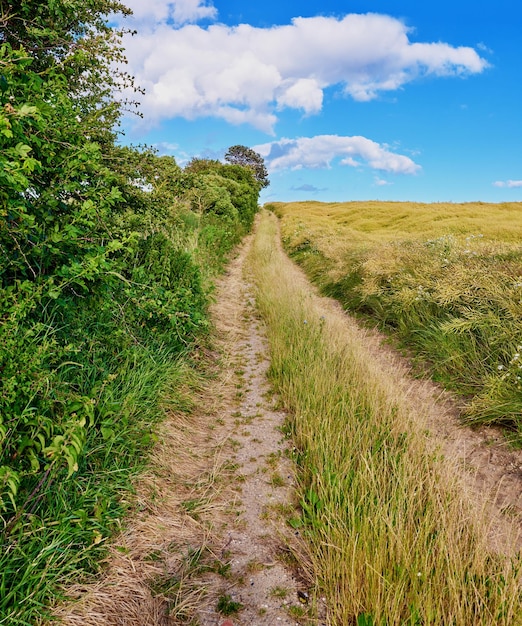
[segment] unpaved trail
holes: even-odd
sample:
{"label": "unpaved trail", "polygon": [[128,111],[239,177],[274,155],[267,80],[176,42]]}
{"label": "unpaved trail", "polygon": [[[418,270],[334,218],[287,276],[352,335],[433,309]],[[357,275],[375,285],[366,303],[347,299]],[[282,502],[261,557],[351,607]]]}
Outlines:
{"label": "unpaved trail", "polygon": [[[227,275],[220,283],[217,301],[213,309],[213,317],[219,334],[224,340],[223,358],[228,360],[228,369],[238,377],[235,409],[230,416],[234,419],[233,437],[234,459],[240,479],[237,517],[224,525],[220,546],[221,555],[226,553],[230,566],[230,584],[214,580],[222,595],[227,594],[244,607],[233,619],[233,624],[256,625],[293,625],[298,623],[295,618],[306,614],[307,584],[304,572],[297,564],[304,559],[303,548],[296,533],[285,522],[294,509],[294,467],[290,459],[288,444],[282,433],[286,415],[277,409],[265,374],[269,366],[268,351],[263,325],[257,316],[252,287],[244,277],[244,265],[250,239],[240,254],[230,265]],[[221,624],[216,602],[207,600],[196,610],[201,626]]]}
{"label": "unpaved trail", "polygon": [[[291,445],[281,432],[285,421],[267,382],[268,350],[263,325],[255,311],[253,291],[245,274],[245,261],[251,241],[248,237],[219,283],[212,313],[217,332],[214,374],[201,389],[197,410],[190,415],[174,415],[165,421],[149,473],[137,485],[138,511],[109,551],[104,577],[93,582],[67,590],[77,601],[58,607],[55,615],[69,626],[165,626],[176,624],[219,626],[229,619],[234,626],[261,626],[327,623],[315,615],[327,612],[323,606],[313,607],[309,598],[314,588],[304,544],[287,520],[297,514],[294,467],[291,458]],[[522,520],[522,452],[510,450],[498,432],[491,429],[472,431],[459,425],[457,405],[433,383],[413,379],[406,360],[387,347],[377,333],[361,330],[382,368],[390,370],[415,411],[428,415],[427,435],[445,456],[458,459],[470,500],[491,513],[491,544],[501,551],[507,550],[510,533],[520,531]],[[340,313],[338,303],[324,298],[324,306]],[[345,324],[356,324],[348,316]],[[522,548],[521,534],[516,545]]]}
{"label": "unpaved trail", "polygon": [[198,407],[192,416],[174,415],[164,423],[153,458],[151,470],[137,485],[139,511],[110,550],[104,578],[90,584],[73,586],[66,591],[77,601],[56,608],[55,615],[71,626],[164,626],[175,624],[222,625],[228,618],[234,625],[289,626],[308,623],[312,608],[309,601],[311,583],[306,566],[307,558],[299,535],[286,521],[296,513],[294,468],[283,430],[285,414],[278,410],[266,378],[268,350],[262,324],[256,315],[252,290],[243,273],[251,238],[247,238],[219,284],[212,314],[217,333],[214,375],[200,392]]}

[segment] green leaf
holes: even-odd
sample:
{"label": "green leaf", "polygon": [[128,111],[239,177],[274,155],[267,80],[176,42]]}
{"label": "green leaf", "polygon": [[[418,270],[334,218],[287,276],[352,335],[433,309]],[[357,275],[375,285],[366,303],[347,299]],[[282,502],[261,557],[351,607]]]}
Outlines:
{"label": "green leaf", "polygon": [[17,111],[18,116],[22,117],[35,116],[38,114],[38,109],[37,107],[24,104]]}
{"label": "green leaf", "polygon": [[66,459],[68,467],[68,471],[67,478],[68,479],[76,472],[77,472],[79,468],[78,465],[76,458],[70,454],[66,455]]}
{"label": "green leaf", "polygon": [[20,142],[16,145],[16,146],[14,150],[17,155],[24,159],[28,157],[29,152],[31,152],[31,147],[27,145]]}
{"label": "green leaf", "polygon": [[304,524],[302,519],[301,518],[293,517],[295,518],[291,518],[287,521],[292,528],[297,529],[301,528]]}
{"label": "green leaf", "polygon": [[101,426],[100,431],[104,440],[110,440],[114,439],[115,433],[113,429],[112,428]]}

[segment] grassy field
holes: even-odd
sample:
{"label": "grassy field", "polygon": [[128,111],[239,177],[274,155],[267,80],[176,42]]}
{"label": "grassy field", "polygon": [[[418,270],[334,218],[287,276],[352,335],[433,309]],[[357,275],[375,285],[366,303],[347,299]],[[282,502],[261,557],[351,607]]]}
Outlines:
{"label": "grassy field", "polygon": [[429,369],[436,380],[469,398],[466,418],[473,422],[503,423],[522,434],[522,212],[522,203],[421,204],[390,202],[355,202],[330,204],[315,202],[269,205],[281,218],[284,246],[326,294],[334,296],[348,309],[376,321],[381,327],[391,331]]}
{"label": "grassy field", "polygon": [[[519,559],[511,560],[491,553],[485,545],[485,527],[462,500],[451,465],[428,449],[422,426],[415,421],[393,385],[373,361],[363,334],[347,323],[345,316],[325,305],[310,289],[282,253],[277,240],[277,220],[265,211],[253,248],[250,265],[257,291],[257,302],[267,326],[271,355],[270,374],[281,401],[290,414],[288,429],[293,439],[296,459],[300,470],[299,483],[301,518],[290,520],[310,542],[318,593],[326,597],[329,610],[328,623],[340,626],[514,625],[522,624]],[[284,221],[287,234],[299,228],[300,221]]]}

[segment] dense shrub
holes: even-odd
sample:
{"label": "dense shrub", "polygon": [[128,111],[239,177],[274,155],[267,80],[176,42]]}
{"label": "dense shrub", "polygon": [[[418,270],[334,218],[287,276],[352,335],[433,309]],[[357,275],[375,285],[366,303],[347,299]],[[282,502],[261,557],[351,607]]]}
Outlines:
{"label": "dense shrub", "polygon": [[57,580],[79,568],[96,566],[96,552],[123,512],[118,496],[140,464],[153,438],[153,423],[162,416],[163,389],[179,374],[181,361],[206,331],[210,278],[222,265],[229,250],[248,229],[257,206],[259,186],[245,167],[221,164],[200,173],[184,172],[171,157],[160,157],[151,150],[117,146],[115,128],[121,108],[112,95],[122,76],[111,68],[122,57],[116,38],[106,21],[112,11],[125,10],[116,0],[66,0],[6,3],[0,0],[0,371],[0,622],[26,624],[40,616]]}

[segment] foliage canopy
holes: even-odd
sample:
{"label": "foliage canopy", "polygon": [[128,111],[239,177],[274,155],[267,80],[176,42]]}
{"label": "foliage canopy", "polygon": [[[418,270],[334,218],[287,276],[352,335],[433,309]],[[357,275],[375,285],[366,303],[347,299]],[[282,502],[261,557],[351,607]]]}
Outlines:
{"label": "foliage canopy", "polygon": [[252,149],[242,145],[235,145],[230,147],[225,155],[225,160],[229,163],[249,168],[253,173],[255,179],[261,187],[259,188],[266,188],[270,183],[268,176],[268,172],[263,159],[261,155]]}

